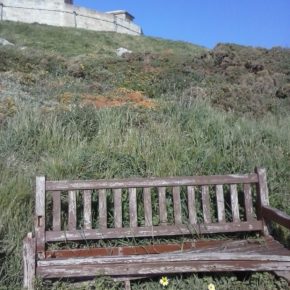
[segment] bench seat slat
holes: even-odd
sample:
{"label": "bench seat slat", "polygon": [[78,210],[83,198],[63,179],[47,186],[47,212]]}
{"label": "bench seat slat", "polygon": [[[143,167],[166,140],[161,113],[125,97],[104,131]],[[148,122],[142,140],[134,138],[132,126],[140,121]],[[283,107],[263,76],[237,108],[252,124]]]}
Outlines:
{"label": "bench seat slat", "polygon": [[279,256],[273,260],[248,260],[249,256],[241,258],[243,260],[235,259],[231,259],[235,256],[233,255],[227,259],[221,259],[205,261],[201,256],[199,260],[191,261],[184,261],[184,256],[182,261],[172,261],[168,262],[169,259],[163,262],[159,261],[144,263],[145,262],[138,263],[136,262],[124,265],[119,263],[84,265],[74,265],[46,267],[41,266],[37,267],[37,275],[47,278],[70,277],[93,277],[97,275],[101,276],[106,275],[114,276],[133,275],[164,274],[194,272],[221,272],[244,271],[260,271],[287,270],[289,271],[290,265],[290,261],[279,261],[281,256]]}
{"label": "bench seat slat", "polygon": [[158,254],[171,252],[182,251],[186,251],[190,249],[195,249],[197,245],[196,246],[196,242],[185,242],[181,243],[157,244],[150,245],[134,246],[110,247],[86,248],[76,249],[52,250],[46,251],[46,258],[62,258],[85,257],[89,257],[112,256],[119,256],[149,254]]}
{"label": "bench seat slat", "polygon": [[49,242],[65,241],[69,239],[73,241],[89,239],[123,238],[128,237],[172,236],[177,235],[188,235],[199,234],[220,233],[233,232],[256,231],[260,231],[262,228],[262,222],[257,220],[250,222],[228,223],[195,224],[197,225],[170,225],[162,226],[130,228],[112,229],[109,228],[105,229],[96,230],[96,229],[89,230],[61,231],[46,231],[46,241]]}
{"label": "bench seat slat", "polygon": [[74,258],[63,258],[55,259],[53,258],[39,261],[38,266],[48,267],[53,266],[77,265],[110,264],[119,263],[123,263],[124,267],[127,267],[127,265],[132,263],[136,263],[143,264],[141,263],[167,262],[198,261],[225,261],[229,260],[234,261],[256,261],[279,262],[286,262],[290,264],[290,256],[280,255],[263,254],[235,253],[226,253],[212,252],[198,253],[189,251],[182,252],[155,254],[136,255],[120,256],[116,256],[88,257],[82,258],[78,257]]}
{"label": "bench seat slat", "polygon": [[184,186],[205,185],[228,184],[251,183],[258,183],[258,178],[256,173],[250,173],[252,174],[236,175],[224,175],[202,176],[171,177],[167,178],[144,178],[124,179],[120,180],[116,179],[108,180],[90,180],[86,181],[78,180],[71,181],[67,180],[59,181],[46,181],[46,190],[50,191],[63,190],[73,190],[96,189],[102,189],[125,188],[129,188],[160,187]]}
{"label": "bench seat slat", "polygon": [[290,251],[284,247],[277,241],[270,237],[267,237],[262,240],[256,239],[232,240],[206,240],[208,239],[195,240],[191,242],[173,243],[165,244],[163,243],[159,244],[136,246],[99,247],[95,248],[68,249],[50,250],[46,251],[46,258],[70,258],[79,257],[114,256],[118,255],[120,256],[129,255],[152,254],[156,254],[180,251],[186,251],[190,250],[196,253],[207,252],[224,252],[229,253],[233,252],[238,253],[257,253],[265,254],[265,247],[270,255],[286,255],[290,256]]}

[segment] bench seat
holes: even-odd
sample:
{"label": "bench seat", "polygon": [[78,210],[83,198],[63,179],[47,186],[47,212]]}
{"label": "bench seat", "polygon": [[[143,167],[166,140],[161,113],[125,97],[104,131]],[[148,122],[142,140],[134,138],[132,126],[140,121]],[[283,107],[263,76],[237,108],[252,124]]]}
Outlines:
{"label": "bench seat", "polygon": [[[192,242],[193,248],[187,250],[153,254],[96,256],[84,257],[74,257],[74,250],[71,251],[71,257],[67,256],[64,258],[49,258],[39,261],[37,267],[37,275],[47,278],[68,277],[72,278],[85,277],[93,277],[98,275],[123,276],[128,276],[156,275],[170,273],[197,272],[205,272],[218,271],[222,272],[231,271],[274,271],[278,269],[281,271],[286,271],[290,269],[290,251],[285,248],[271,237],[263,238],[256,239],[236,240],[210,240],[198,241],[195,248]],[[57,253],[61,256],[61,250]]]}

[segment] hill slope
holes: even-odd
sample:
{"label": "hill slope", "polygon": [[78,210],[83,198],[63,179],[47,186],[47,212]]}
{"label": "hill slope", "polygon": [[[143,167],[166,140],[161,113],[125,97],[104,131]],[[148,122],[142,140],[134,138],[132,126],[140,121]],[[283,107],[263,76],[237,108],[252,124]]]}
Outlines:
{"label": "hill slope", "polygon": [[[290,50],[279,48],[268,50],[221,43],[211,51],[191,44],[144,37],[135,37],[110,33],[102,33],[37,25],[31,25],[0,22],[0,36],[16,45],[0,47],[0,229],[0,288],[17,289],[21,284],[21,240],[26,233],[32,229],[34,175],[45,174],[49,178],[110,178],[114,177],[210,174],[252,171],[255,166],[266,166],[268,170],[271,204],[290,213],[289,195],[290,191],[290,110]],[[192,275],[172,277],[171,282],[172,289],[203,289],[211,280],[222,289],[286,289],[285,282],[269,274],[255,274],[241,277],[216,275],[212,276]],[[135,282],[133,289],[158,289],[158,280]],[[125,47],[133,52],[120,57],[115,54],[118,47]],[[103,285],[110,282],[96,281],[96,287]],[[106,287],[119,287],[114,284]]]}

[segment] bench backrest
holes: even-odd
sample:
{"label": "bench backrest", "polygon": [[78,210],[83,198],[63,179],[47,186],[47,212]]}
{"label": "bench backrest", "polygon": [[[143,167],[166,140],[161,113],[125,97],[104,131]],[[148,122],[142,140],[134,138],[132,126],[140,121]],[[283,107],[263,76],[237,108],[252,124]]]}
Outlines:
{"label": "bench backrest", "polygon": [[222,175],[160,178],[142,178],[114,180],[79,181],[46,181],[44,176],[36,178],[35,230],[37,251],[40,258],[45,256],[45,243],[52,242],[121,238],[128,237],[151,237],[204,234],[230,232],[263,231],[263,223],[261,219],[259,210],[261,204],[268,205],[268,192],[266,178],[266,173],[264,169],[256,169],[255,173],[240,175]]}

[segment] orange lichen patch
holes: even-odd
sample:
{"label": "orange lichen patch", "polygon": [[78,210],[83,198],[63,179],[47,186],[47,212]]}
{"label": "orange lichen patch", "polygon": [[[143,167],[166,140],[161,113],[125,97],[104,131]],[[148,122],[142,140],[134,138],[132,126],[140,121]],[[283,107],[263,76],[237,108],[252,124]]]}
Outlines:
{"label": "orange lichen patch", "polygon": [[145,108],[152,109],[156,107],[157,103],[153,100],[148,98],[141,93],[143,92],[137,91],[129,90],[125,88],[119,88],[110,92],[107,96],[99,95],[92,95],[86,94],[82,95],[82,103],[86,105],[93,105],[97,108],[110,107],[122,106],[127,104],[131,104],[135,106],[140,106]]}

